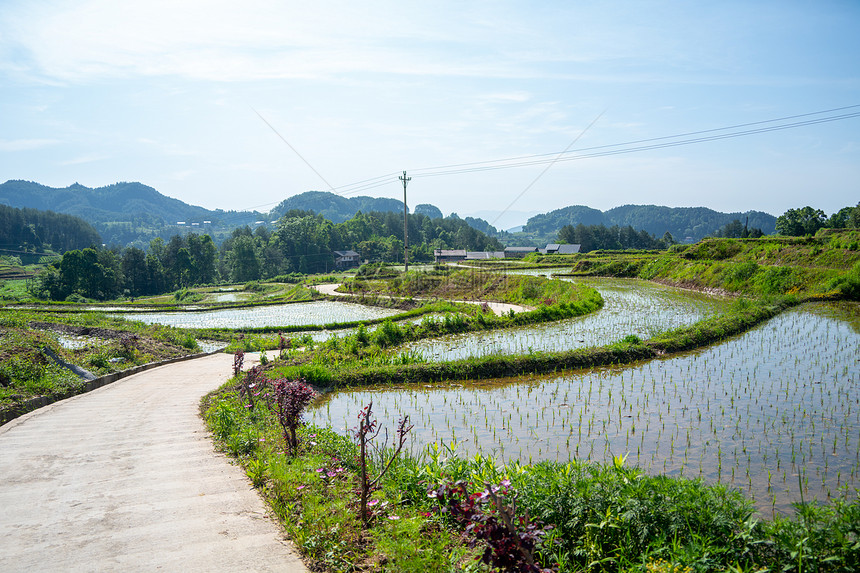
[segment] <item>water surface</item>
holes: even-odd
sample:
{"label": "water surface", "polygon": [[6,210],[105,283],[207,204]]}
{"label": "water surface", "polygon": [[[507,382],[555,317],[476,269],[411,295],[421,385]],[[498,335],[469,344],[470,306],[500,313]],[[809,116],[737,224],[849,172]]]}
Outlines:
{"label": "water surface", "polygon": [[415,424],[412,437],[415,450],[437,441],[456,442],[462,454],[484,453],[502,460],[535,461],[545,459],[565,461],[574,458],[610,461],[614,455],[627,455],[627,461],[653,473],[697,477],[726,483],[746,491],[763,513],[788,511],[792,502],[799,501],[801,482],[806,500],[839,495],[839,488],[860,486],[860,332],[857,328],[860,306],[854,305],[813,304],[793,309],[744,334],[714,346],[686,354],[621,368],[605,368],[554,376],[362,389],[333,393],[310,414],[311,421],[344,430],[353,425],[357,412],[372,399],[380,420],[390,428],[401,414],[409,414]]}

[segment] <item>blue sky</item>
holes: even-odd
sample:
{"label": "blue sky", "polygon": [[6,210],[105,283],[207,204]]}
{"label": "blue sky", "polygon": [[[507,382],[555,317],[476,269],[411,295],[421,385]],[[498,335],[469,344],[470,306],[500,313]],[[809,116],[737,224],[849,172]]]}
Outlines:
{"label": "blue sky", "polygon": [[[236,1],[3,0],[0,11],[0,180],[26,179],[61,188],[75,182],[92,187],[137,180],[173,197],[210,208],[267,210],[285,198],[309,190],[355,191],[354,183],[368,179],[380,184],[357,194],[403,198],[398,172],[410,172],[409,204],[434,203],[446,213],[481,214],[489,220],[510,207],[497,224],[504,227],[525,221],[525,215],[579,203],[601,209],[632,203],[711,207],[723,211],[763,210],[776,214],[808,203],[829,213],[860,201],[860,117],[696,144],[506,169],[428,176],[433,167],[560,152],[636,141],[860,105],[860,3],[855,0],[707,2],[654,1],[482,2],[348,2]],[[302,156],[300,157],[258,116],[257,112]]]}

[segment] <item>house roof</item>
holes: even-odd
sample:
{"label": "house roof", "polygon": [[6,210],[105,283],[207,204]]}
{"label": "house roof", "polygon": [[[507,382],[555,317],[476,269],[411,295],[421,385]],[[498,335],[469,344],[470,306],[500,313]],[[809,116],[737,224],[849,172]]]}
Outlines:
{"label": "house roof", "polygon": [[340,257],[360,257],[359,253],[356,252],[351,250],[346,250],[348,251],[333,251],[336,256]]}
{"label": "house roof", "polygon": [[562,244],[558,245],[557,254],[576,254],[580,252],[581,244]]}
{"label": "house roof", "polygon": [[536,252],[538,251],[537,247],[506,247],[504,252]]}
{"label": "house roof", "polygon": [[484,251],[474,252],[470,252],[466,251],[466,259],[469,260],[483,259],[504,258],[504,252],[502,251],[488,252]]}
{"label": "house roof", "polygon": [[466,251],[463,249],[434,249],[434,256],[455,257],[453,256],[462,257],[466,257]]}
{"label": "house roof", "polygon": [[540,250],[548,254],[574,254],[579,253],[581,245],[577,244],[547,244],[545,249]]}

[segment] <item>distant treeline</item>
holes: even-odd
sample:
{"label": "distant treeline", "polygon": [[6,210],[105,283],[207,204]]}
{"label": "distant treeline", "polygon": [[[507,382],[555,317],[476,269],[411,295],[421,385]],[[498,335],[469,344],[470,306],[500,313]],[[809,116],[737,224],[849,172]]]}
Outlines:
{"label": "distant treeline", "polygon": [[[65,253],[61,260],[45,269],[29,287],[37,297],[58,300],[81,297],[104,300],[122,295],[137,296],[163,293],[200,284],[211,284],[220,281],[245,282],[298,273],[307,274],[332,271],[335,265],[333,250],[354,250],[365,260],[373,262],[403,262],[403,218],[395,213],[359,213],[343,223],[334,224],[320,215],[305,211],[293,210],[284,215],[273,232],[262,226],[253,231],[248,226],[237,228],[219,249],[209,235],[176,235],[166,242],[159,238],[152,240],[147,252],[137,247],[76,249]],[[502,250],[503,246],[497,241],[474,229],[461,219],[431,219],[424,215],[409,215],[410,261],[432,261],[435,248],[463,248],[471,250]]]}
{"label": "distant treeline", "polygon": [[659,240],[645,230],[637,231],[630,226],[620,227],[616,225],[607,228],[604,224],[594,225],[587,225],[579,224],[575,226],[566,225],[558,232],[558,239],[559,243],[580,244],[580,252],[587,252],[595,250],[651,249],[666,249],[676,242],[670,233],[666,232]]}
{"label": "distant treeline", "polygon": [[670,207],[650,205],[626,205],[603,211],[580,205],[574,205],[531,217],[523,230],[528,233],[544,236],[558,232],[565,226],[576,226],[580,224],[588,226],[603,225],[608,228],[614,227],[623,228],[629,226],[635,229],[646,231],[657,237],[662,237],[667,231],[677,240],[683,242],[695,241],[712,234],[722,227],[734,220],[746,222],[749,226],[762,229],[765,234],[774,232],[776,218],[772,215],[758,211],[727,213],[718,212],[704,207]]}
{"label": "distant treeline", "polygon": [[777,219],[776,230],[780,235],[789,236],[795,236],[814,235],[819,229],[824,228],[842,229],[847,228],[860,228],[860,202],[854,207],[844,207],[828,218],[824,211],[807,206],[802,208],[790,209]]}
{"label": "distant treeline", "polygon": [[82,219],[74,216],[28,208],[16,208],[0,204],[0,244],[1,254],[24,255],[29,252],[37,254],[47,251],[62,252],[101,244],[101,238],[96,230],[88,223]]}

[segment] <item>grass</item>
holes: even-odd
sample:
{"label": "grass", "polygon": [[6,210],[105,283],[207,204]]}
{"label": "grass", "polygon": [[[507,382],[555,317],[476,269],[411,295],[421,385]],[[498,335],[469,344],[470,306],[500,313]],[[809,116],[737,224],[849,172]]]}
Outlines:
{"label": "grass", "polygon": [[573,274],[595,276],[619,276],[640,278],[704,290],[715,290],[752,297],[766,297],[793,295],[805,300],[816,299],[841,299],[860,300],[860,231],[829,231],[810,237],[764,237],[756,239],[706,239],[689,246],[678,245],[666,253],[611,253],[597,252],[581,255],[573,270]]}
{"label": "grass", "polygon": [[[196,339],[188,332],[159,325],[148,326],[99,313],[86,312],[58,314],[40,311],[4,308],[0,310],[0,408],[17,408],[22,402],[37,396],[47,396],[54,400],[76,394],[84,388],[81,379],[48,358],[45,347],[65,361],[79,366],[95,374],[100,375],[163,359],[200,351]],[[95,342],[76,349],[62,348],[55,335],[46,331],[63,332],[70,335],[85,334],[95,337]]]}
{"label": "grass", "polygon": [[441,483],[463,480],[473,493],[508,478],[521,512],[552,529],[536,553],[540,565],[561,571],[762,571],[851,571],[860,565],[860,502],[839,500],[828,505],[798,503],[795,515],[771,521],[753,519],[751,505],[739,492],[695,480],[647,475],[618,458],[610,465],[578,461],[499,465],[487,457],[463,458],[453,449],[440,444],[398,459],[373,496],[373,517],[368,528],[363,528],[357,515],[357,453],[353,441],[326,428],[307,426],[300,429],[301,447],[297,457],[286,456],[275,421],[263,405],[249,411],[237,397],[232,382],[205,399],[201,407],[208,424],[222,448],[239,459],[248,474],[280,518],[285,530],[313,569],[323,571],[487,571],[475,558],[484,548],[468,546],[468,535],[444,514],[427,492]]}

